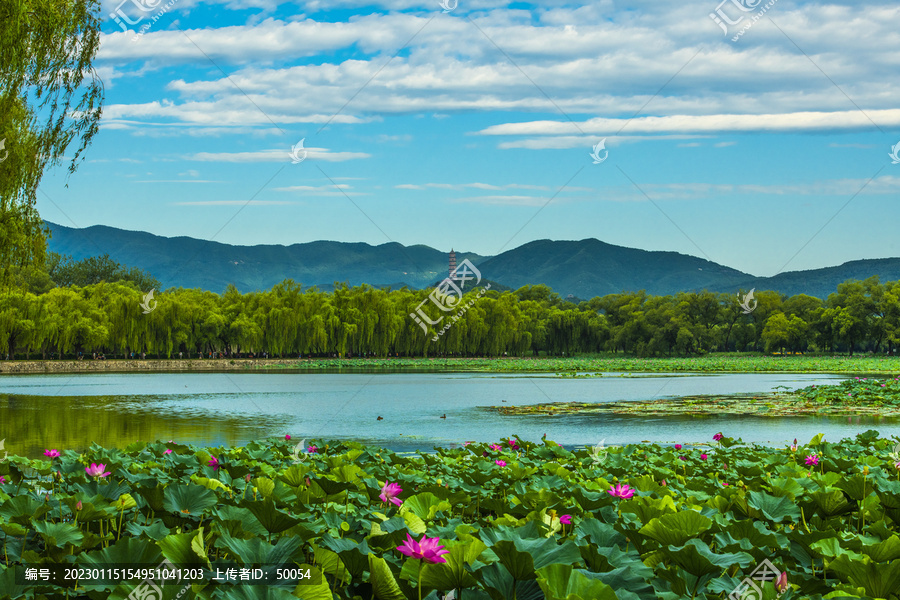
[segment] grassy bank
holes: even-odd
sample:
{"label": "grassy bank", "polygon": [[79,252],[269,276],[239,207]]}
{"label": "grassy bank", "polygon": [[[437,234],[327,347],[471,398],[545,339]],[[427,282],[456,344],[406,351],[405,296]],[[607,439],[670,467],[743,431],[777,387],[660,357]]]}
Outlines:
{"label": "grassy bank", "polygon": [[[572,451],[549,441],[537,445],[513,439],[411,456],[353,443],[269,440],[240,447],[201,448],[173,443],[138,443],[119,451],[95,446],[82,455],[67,451],[35,461],[13,456],[0,463],[0,598],[126,598],[141,581],[81,581],[79,590],[21,579],[23,568],[67,564],[106,569],[158,565],[163,559],[192,570],[195,581],[182,597],[214,600],[248,598],[438,600],[454,588],[456,599],[662,600],[724,598],[767,559],[783,576],[783,599],[820,599],[837,590],[843,598],[896,598],[900,566],[900,489],[895,442],[871,432],[835,443],[817,437],[796,449],[746,446],[726,434],[704,447],[674,448],[650,444]],[[216,569],[260,567],[270,576],[266,586],[211,581]],[[407,535],[420,542],[423,536],[439,538],[440,552],[411,549]],[[775,599],[775,582],[761,583],[762,598]],[[162,586],[167,599],[185,590],[182,584]],[[103,463],[99,470],[86,472],[92,463]]]}
{"label": "grassy bank", "polygon": [[0,374],[62,372],[243,371],[300,369],[306,371],[342,371],[393,372],[397,371],[494,372],[500,373],[533,372],[571,373],[600,371],[611,372],[657,372],[661,373],[698,372],[708,373],[745,372],[839,373],[858,374],[877,373],[900,374],[900,357],[875,356],[776,356],[737,354],[715,354],[692,358],[637,358],[620,355],[589,356],[565,358],[387,358],[275,359],[103,360],[0,361]]}

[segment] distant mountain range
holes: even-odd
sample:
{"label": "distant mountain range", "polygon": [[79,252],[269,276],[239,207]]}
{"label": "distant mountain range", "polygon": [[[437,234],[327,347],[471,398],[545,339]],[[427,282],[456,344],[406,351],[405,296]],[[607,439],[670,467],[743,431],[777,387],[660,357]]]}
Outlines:
{"label": "distant mountain range", "polygon": [[[424,245],[406,246],[394,242],[375,246],[364,243],[321,241],[286,246],[278,245],[237,246],[185,237],[172,238],[102,226],[75,229],[47,222],[52,234],[48,249],[78,259],[105,254],[122,264],[147,270],[166,287],[202,288],[220,293],[230,283],[243,292],[267,289],[288,278],[309,287],[331,290],[334,283],[367,284],[378,286],[426,288],[448,276],[448,253]],[[846,279],[864,279],[876,274],[884,281],[900,279],[900,258],[860,260],[822,269],[788,272],[769,278],[759,278],[707,260],[674,252],[649,251],[612,245],[592,238],[579,241],[537,240],[492,257],[457,251],[457,262],[468,258],[486,279],[513,289],[530,284],[545,284],[565,298],[570,295],[583,299],[626,291],[646,290],[648,294],[662,295],[701,290],[732,292],[753,288],[775,290],[790,295],[802,293],[826,299]]]}

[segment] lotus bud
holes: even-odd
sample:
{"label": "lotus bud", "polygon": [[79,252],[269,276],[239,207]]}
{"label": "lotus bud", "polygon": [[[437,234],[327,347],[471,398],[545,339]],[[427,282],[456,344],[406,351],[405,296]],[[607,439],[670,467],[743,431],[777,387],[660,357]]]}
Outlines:
{"label": "lotus bud", "polygon": [[83,507],[82,501],[79,500],[76,504],[75,506],[75,510],[77,511],[81,511]]}
{"label": "lotus bud", "polygon": [[250,482],[251,478],[251,474],[249,473],[245,475],[245,480],[248,484]]}
{"label": "lotus bud", "polygon": [[786,570],[780,574],[776,582],[775,586],[779,593],[783,593],[788,587],[787,575]]}

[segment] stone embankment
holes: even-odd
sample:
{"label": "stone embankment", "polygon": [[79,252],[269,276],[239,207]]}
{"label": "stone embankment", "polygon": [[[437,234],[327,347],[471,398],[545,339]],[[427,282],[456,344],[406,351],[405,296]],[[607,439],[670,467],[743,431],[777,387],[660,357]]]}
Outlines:
{"label": "stone embankment", "polygon": [[0,374],[25,373],[127,372],[142,371],[223,371],[259,369],[270,367],[302,366],[302,361],[278,359],[151,359],[139,360],[123,359],[95,360],[34,360],[30,361],[14,360],[0,360]]}

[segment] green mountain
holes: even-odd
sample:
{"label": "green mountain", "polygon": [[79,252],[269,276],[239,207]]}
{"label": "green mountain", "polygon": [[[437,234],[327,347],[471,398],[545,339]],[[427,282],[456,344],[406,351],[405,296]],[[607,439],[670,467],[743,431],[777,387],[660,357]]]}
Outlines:
{"label": "green mountain", "polygon": [[[335,282],[421,289],[432,286],[447,276],[448,253],[423,245],[405,246],[395,242],[374,246],[368,244],[322,241],[287,246],[277,245],[237,246],[185,237],[170,238],[102,226],[74,229],[47,222],[52,232],[49,249],[78,259],[106,254],[119,263],[144,269],[161,281],[164,287],[197,287],[221,293],[231,283],[243,292],[266,289],[288,278],[307,286],[330,290]],[[787,272],[768,278],[759,278],[707,260],[673,252],[647,251],[608,244],[595,239],[575,241],[536,240],[493,257],[458,251],[458,263],[467,258],[479,269],[484,281],[493,282],[492,289],[515,289],[528,284],[546,284],[563,297],[587,299],[612,293],[643,290],[655,296],[702,289],[725,292],[771,289],[790,295],[803,293],[825,299],[846,279],[865,279],[876,274],[884,281],[900,279],[900,258],[862,260],[815,270]]]}
{"label": "green mountain", "polygon": [[560,241],[542,240],[534,241],[486,260],[478,265],[482,273],[515,289],[527,284],[546,283],[565,298],[569,294],[582,299],[625,291],[645,290],[653,295],[666,295],[683,291],[704,289],[719,290],[752,279],[752,276],[707,260],[672,252],[656,252],[611,245],[595,239],[577,241]]}
{"label": "green mountain", "polygon": [[[144,232],[124,230],[100,225],[77,229],[46,222],[52,233],[48,246],[51,251],[71,256],[76,260],[108,253],[112,259],[129,267],[135,266],[148,271],[166,287],[201,288],[221,293],[231,283],[243,292],[267,289],[289,278],[308,287],[316,286],[329,291],[335,282],[347,282],[351,284],[391,285],[394,289],[406,285],[417,288],[427,287],[448,275],[448,254],[423,245],[405,247],[397,242],[373,246],[368,244],[321,241],[288,246],[278,245],[238,246],[186,237],[163,237]],[[467,258],[475,264],[483,260],[482,256],[472,253],[457,253],[458,262]]]}
{"label": "green mountain", "polygon": [[742,283],[737,287],[724,290],[729,291],[752,288],[777,290],[789,296],[802,293],[825,299],[831,293],[836,291],[837,285],[849,279],[862,280],[874,275],[878,275],[882,282],[900,280],[900,257],[851,261],[838,266],[805,271],[784,272],[773,277],[752,279]]}

